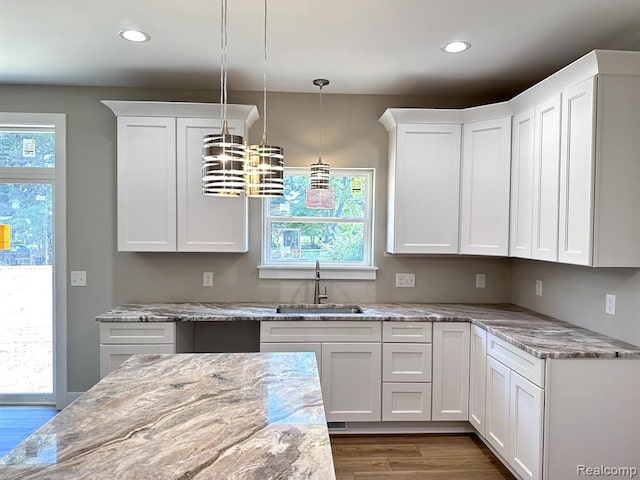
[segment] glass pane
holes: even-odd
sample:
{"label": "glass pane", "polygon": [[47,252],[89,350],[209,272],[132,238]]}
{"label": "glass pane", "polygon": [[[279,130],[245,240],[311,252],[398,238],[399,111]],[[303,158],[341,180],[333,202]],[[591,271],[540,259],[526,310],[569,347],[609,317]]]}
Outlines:
{"label": "glass pane", "polygon": [[350,263],[364,263],[364,223],[308,223],[286,222],[273,222],[271,232],[271,261],[282,263],[287,262],[330,261]]}
{"label": "glass pane", "polygon": [[47,132],[12,131],[5,127],[0,132],[0,167],[40,167],[53,168],[55,165],[55,132]]}
{"label": "glass pane", "polygon": [[332,209],[318,209],[308,208],[307,194],[310,183],[309,175],[289,175],[285,173],[283,197],[270,199],[268,212],[271,217],[297,217],[334,218],[364,218],[366,214],[366,208],[367,176],[331,175],[330,186],[333,190],[335,195]]}
{"label": "glass pane", "polygon": [[0,183],[0,223],[10,225],[11,246],[9,250],[0,250],[0,360],[3,372],[0,376],[0,394],[53,393],[53,355],[52,351],[53,307],[52,291],[53,259],[52,184],[25,183],[19,184]]}

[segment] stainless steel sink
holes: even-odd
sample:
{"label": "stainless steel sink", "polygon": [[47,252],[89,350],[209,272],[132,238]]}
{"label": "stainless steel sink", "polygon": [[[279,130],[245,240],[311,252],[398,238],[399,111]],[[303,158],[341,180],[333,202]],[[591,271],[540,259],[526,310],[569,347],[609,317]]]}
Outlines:
{"label": "stainless steel sink", "polygon": [[362,314],[363,312],[362,308],[357,305],[333,304],[285,304],[277,306],[276,313],[293,314],[327,315],[344,314]]}

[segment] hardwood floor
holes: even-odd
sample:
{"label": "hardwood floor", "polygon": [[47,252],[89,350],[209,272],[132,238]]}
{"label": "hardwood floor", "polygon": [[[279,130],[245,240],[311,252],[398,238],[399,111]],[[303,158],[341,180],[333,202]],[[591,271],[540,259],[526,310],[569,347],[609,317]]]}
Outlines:
{"label": "hardwood floor", "polygon": [[432,435],[331,435],[331,441],[337,480],[508,480],[516,479],[474,434],[434,434]]}
{"label": "hardwood floor", "polygon": [[57,412],[54,407],[3,406],[0,406],[0,458],[5,455],[54,416]]}

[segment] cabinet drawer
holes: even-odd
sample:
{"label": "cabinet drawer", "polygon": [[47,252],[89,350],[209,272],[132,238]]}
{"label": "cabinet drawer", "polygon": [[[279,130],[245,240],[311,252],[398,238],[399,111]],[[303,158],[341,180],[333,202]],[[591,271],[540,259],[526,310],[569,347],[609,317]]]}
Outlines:
{"label": "cabinet drawer", "polygon": [[100,327],[100,344],[175,344],[175,322],[133,322],[129,323],[119,322],[101,322]]}
{"label": "cabinet drawer", "polygon": [[431,383],[383,383],[382,421],[427,421],[431,420]]}
{"label": "cabinet drawer", "polygon": [[392,343],[383,343],[383,381],[388,382],[431,382],[432,360],[432,348],[431,344],[414,344]]}
{"label": "cabinet drawer", "polygon": [[515,346],[499,338],[492,334],[488,334],[487,339],[487,353],[491,356],[530,381],[539,386],[544,388],[544,378],[545,360],[534,356]]}
{"label": "cabinet drawer", "polygon": [[175,347],[172,345],[158,345],[149,344],[145,345],[100,345],[100,378],[102,378],[112,371],[119,367],[123,363],[133,355],[138,354],[171,354],[175,353]]}
{"label": "cabinet drawer", "polygon": [[361,342],[379,342],[381,338],[381,323],[377,321],[265,321],[260,324],[260,342],[350,342],[354,341]]}
{"label": "cabinet drawer", "polygon": [[401,322],[389,321],[382,324],[383,330],[383,342],[409,343],[431,343],[432,339],[432,322]]}

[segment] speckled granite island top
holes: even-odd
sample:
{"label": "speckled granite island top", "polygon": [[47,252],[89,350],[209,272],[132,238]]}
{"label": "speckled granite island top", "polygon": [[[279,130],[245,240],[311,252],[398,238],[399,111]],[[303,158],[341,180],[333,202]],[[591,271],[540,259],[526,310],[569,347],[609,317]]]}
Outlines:
{"label": "speckled granite island top", "polygon": [[339,320],[368,321],[462,321],[478,325],[508,342],[540,358],[640,358],[640,347],[602,335],[584,328],[510,304],[358,304],[363,309],[363,314],[276,314],[277,304],[251,303],[210,303],[190,302],[184,303],[131,304],[122,305],[96,317],[96,321],[117,322],[191,321],[293,321],[316,320],[330,321]]}
{"label": "speckled granite island top", "polygon": [[213,479],[218,480],[313,479],[322,480],[335,479],[331,449],[314,353],[237,353],[217,354],[136,355],[102,380],[6,456],[0,460],[0,479]]}

